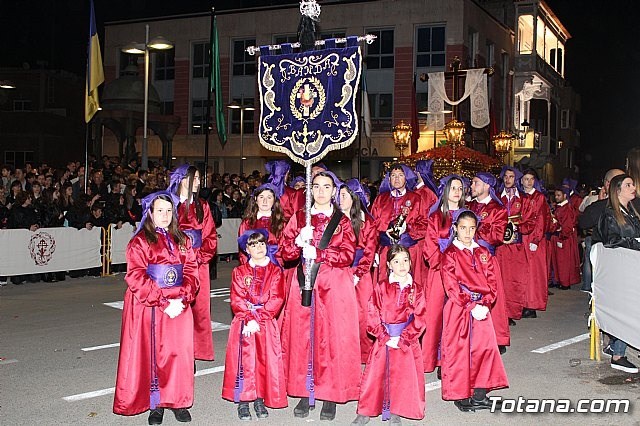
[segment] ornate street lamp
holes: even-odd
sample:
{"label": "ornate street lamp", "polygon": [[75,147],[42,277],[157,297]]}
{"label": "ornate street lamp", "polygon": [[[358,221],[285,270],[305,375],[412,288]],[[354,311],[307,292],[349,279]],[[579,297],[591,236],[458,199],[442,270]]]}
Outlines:
{"label": "ornate street lamp", "polygon": [[459,122],[454,118],[444,126],[444,131],[447,142],[454,147],[456,147],[460,145],[464,145],[463,137],[465,133],[465,122]]}
{"label": "ornate street lamp", "polygon": [[401,122],[395,126],[393,126],[392,133],[393,135],[394,145],[397,150],[400,151],[400,158],[404,157],[403,156],[403,151],[409,146],[411,139],[412,131],[410,125],[405,123],[401,119]]}
{"label": "ornate street lamp", "polygon": [[504,163],[504,159],[506,155],[510,152],[512,144],[515,142],[513,134],[509,134],[502,129],[499,133],[492,138],[492,142],[494,145],[496,154],[502,163]]}

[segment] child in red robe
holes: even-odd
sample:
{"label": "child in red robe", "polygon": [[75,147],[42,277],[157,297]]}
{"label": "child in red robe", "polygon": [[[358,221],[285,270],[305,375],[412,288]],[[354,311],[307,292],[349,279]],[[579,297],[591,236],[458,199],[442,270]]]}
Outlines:
{"label": "child in red robe", "polygon": [[568,191],[565,189],[555,189],[555,195],[556,207],[554,213],[557,222],[551,239],[552,257],[552,266],[555,278],[561,290],[567,290],[570,286],[581,282],[580,267],[580,260],[579,256],[577,234],[576,230],[578,218],[578,211],[574,208],[569,200]]}
{"label": "child in red robe", "polygon": [[374,287],[374,292],[369,304],[368,330],[376,339],[369,356],[361,382],[360,394],[356,418],[352,424],[367,424],[371,418],[382,414],[382,421],[389,420],[392,425],[400,423],[400,417],[419,419],[424,418],[425,402],[425,388],[422,356],[419,337],[424,330],[425,303],[422,287],[419,283],[414,282],[410,273],[411,261],[408,248],[398,245],[392,245],[387,252],[387,267],[390,272],[388,278],[381,279]]}
{"label": "child in red robe", "polygon": [[242,420],[252,420],[248,402],[252,400],[257,418],[268,418],[268,412],[265,407],[282,408],[287,407],[287,397],[279,329],[275,319],[284,304],[284,276],[281,269],[275,262],[274,252],[269,252],[267,244],[269,232],[263,228],[244,232],[238,239],[239,246],[244,253],[248,254],[249,261],[233,269],[231,288],[231,306],[234,316],[231,325],[226,353],[225,368],[222,393],[223,398],[238,403],[238,417]]}
{"label": "child in red robe", "polygon": [[441,271],[443,282],[448,299],[443,310],[442,362],[442,399],[447,400],[454,400],[456,406],[462,411],[472,411],[491,408],[492,403],[486,396],[488,391],[508,387],[508,381],[497,345],[496,335],[491,316],[491,309],[496,299],[499,269],[496,260],[485,247],[480,246],[474,239],[479,220],[472,211],[461,209],[454,213],[455,231],[457,235],[443,254]]}

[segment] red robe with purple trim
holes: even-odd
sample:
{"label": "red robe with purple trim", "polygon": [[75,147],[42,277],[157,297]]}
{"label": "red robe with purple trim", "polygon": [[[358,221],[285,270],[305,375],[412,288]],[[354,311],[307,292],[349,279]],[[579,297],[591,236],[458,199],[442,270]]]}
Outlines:
{"label": "red robe with purple trim", "polygon": [[412,314],[414,320],[406,326],[400,335],[398,349],[389,348],[389,388],[390,412],[405,418],[423,419],[425,409],[425,386],[422,357],[419,340],[425,326],[424,322],[425,308],[422,286],[415,281],[402,290],[397,282],[391,282],[387,279],[382,279],[375,285],[373,294],[369,303],[368,332],[376,338],[362,377],[357,413],[366,416],[375,417],[381,414],[383,405],[387,348],[386,343],[390,337],[382,323],[395,324],[406,322]]}
{"label": "red robe with purple trim", "polygon": [[[548,298],[548,247],[545,235],[545,229],[547,218],[550,217],[550,209],[545,196],[536,190],[530,194],[526,194],[524,198],[524,208],[533,223],[533,227],[530,233],[523,236],[523,242],[528,268],[528,273],[526,277],[526,289],[524,303],[525,308],[537,310],[546,310]],[[531,251],[530,246],[531,243],[536,244],[538,249]]]}
{"label": "red robe with purple trim", "polygon": [[[486,248],[477,246],[472,251],[466,248],[460,249],[453,244],[446,249],[442,261],[442,277],[448,299],[445,305],[443,316],[444,320],[442,343],[442,399],[447,400],[459,400],[471,397],[475,388],[491,390],[508,387],[508,380],[497,345],[491,310],[485,319],[480,321],[473,319],[470,311],[479,303],[490,308],[494,302],[497,295],[499,269],[495,259]],[[468,290],[483,295],[479,301],[473,302],[469,294],[461,288],[460,284],[464,284]]]}
{"label": "red robe with purple trim", "polygon": [[424,372],[433,372],[440,363],[440,349],[442,330],[442,316],[445,300],[445,294],[440,271],[442,254],[440,250],[439,239],[448,239],[451,226],[451,216],[449,215],[443,226],[441,221],[443,214],[441,210],[436,210],[428,219],[427,234],[424,241],[423,250],[424,259],[428,262],[429,267],[426,271],[424,283],[424,292],[426,300],[426,327],[422,342],[422,349],[424,368]]}
{"label": "red robe with purple trim", "polygon": [[[477,240],[482,239],[495,247],[502,244],[507,222],[507,210],[492,198],[487,205],[474,200],[468,203],[468,208],[481,217],[481,221],[477,230],[475,238]],[[506,298],[502,281],[502,277],[499,266],[497,266],[499,272],[497,276],[498,283],[497,288],[497,294],[492,311],[493,321],[498,345],[510,345],[510,332],[508,322],[508,316],[506,308]]]}
{"label": "red robe with purple trim", "polygon": [[[282,344],[288,395],[298,397],[309,397],[306,385],[311,339],[311,314],[313,310],[315,325],[313,329],[314,352],[313,361],[315,399],[341,403],[358,399],[358,386],[361,376],[357,301],[351,269],[356,245],[351,223],[347,217],[343,215],[327,247],[323,250],[317,249],[318,256],[315,261],[320,265],[313,291],[314,307],[302,307],[300,287],[296,273],[292,273],[289,297],[286,302],[282,332]],[[305,211],[299,210],[287,224],[281,240],[284,261],[299,259],[303,251],[294,243],[305,223]],[[331,218],[322,214],[312,214],[311,224],[314,228],[312,246],[317,247],[323,232]]]}
{"label": "red robe with purple trim", "polygon": [[578,212],[569,202],[560,206],[559,204],[555,210],[555,216],[557,220],[557,231],[552,237],[551,241],[553,253],[552,257],[553,269],[557,283],[562,286],[569,286],[581,283],[580,266],[576,228],[577,228]]}
{"label": "red robe with purple trim", "polygon": [[196,359],[210,361],[214,360],[214,352],[211,322],[210,285],[209,262],[216,254],[217,246],[217,232],[208,203],[201,202],[203,209],[203,222],[199,223],[196,216],[195,204],[190,204],[187,219],[184,215],[185,203],[181,203],[178,207],[177,219],[181,230],[189,229],[202,230],[202,246],[194,249],[198,263],[198,272],[200,289],[192,306],[194,321],[194,350]]}
{"label": "red robe with purple trim", "polygon": [[[233,269],[231,285],[231,306],[234,316],[231,324],[226,352],[222,397],[234,402],[234,389],[238,369],[240,337],[244,324],[251,320],[257,320],[261,330],[248,337],[242,336],[242,363],[244,374],[243,386],[239,396],[239,401],[252,401],[262,397],[266,406],[273,408],[283,408],[287,406],[286,384],[282,357],[280,333],[275,317],[283,307],[284,299],[284,277],[281,268],[270,262],[265,266],[253,266],[248,262]],[[262,304],[263,308],[251,312],[249,304]]]}
{"label": "red robe with purple trim", "polygon": [[[134,415],[150,410],[150,386],[152,378],[151,363],[151,318],[155,315],[155,338],[157,374],[160,391],[160,407],[175,408],[186,408],[193,405],[194,391],[194,379],[193,370],[194,360],[193,317],[190,303],[194,300],[198,287],[198,265],[189,239],[185,247],[179,247],[172,240],[173,248],[171,252],[164,235],[158,234],[158,243],[149,244],[141,231],[131,239],[126,249],[127,271],[125,278],[127,286],[124,298],[120,344],[113,410],[115,414]],[[148,264],[183,265],[183,286],[162,289],[146,274]],[[168,305],[168,299],[182,298],[186,305],[182,313],[173,319],[163,312]]]}

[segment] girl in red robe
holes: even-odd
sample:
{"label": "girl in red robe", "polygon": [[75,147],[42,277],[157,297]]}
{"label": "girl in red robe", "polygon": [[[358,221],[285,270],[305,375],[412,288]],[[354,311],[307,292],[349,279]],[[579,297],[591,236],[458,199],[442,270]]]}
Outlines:
{"label": "girl in red robe", "polygon": [[222,393],[223,398],[238,403],[238,415],[241,420],[251,420],[249,401],[254,401],[254,410],[258,418],[268,418],[268,412],[265,407],[282,408],[287,407],[287,398],[279,328],[274,318],[282,308],[284,301],[284,276],[281,269],[275,262],[274,253],[268,251],[267,240],[269,234],[266,229],[246,230],[238,239],[240,249],[247,254],[248,261],[233,269],[231,287],[231,306],[234,316],[231,325],[226,353],[225,368]]}
{"label": "girl in red robe", "polygon": [[371,271],[378,242],[378,237],[374,221],[367,209],[368,197],[357,178],[350,179],[341,187],[339,201],[342,212],[350,218],[352,227],[356,236],[356,249],[353,263],[351,267],[358,305],[361,362],[366,364],[373,341],[367,332],[368,303],[373,291]]}
{"label": "girl in red robe", "polygon": [[382,279],[375,285],[374,292],[369,304],[368,330],[376,339],[363,374],[357,411],[358,416],[352,424],[367,424],[370,417],[376,417],[382,413],[382,421],[391,420],[391,424],[400,423],[399,417],[418,419],[424,418],[425,402],[425,388],[422,357],[419,338],[424,330],[425,303],[421,285],[413,281],[410,271],[411,261],[408,249],[399,245],[392,245],[387,255],[388,278]]}
{"label": "girl in red robe", "polygon": [[453,217],[456,236],[451,245],[445,250],[442,260],[442,279],[448,299],[445,305],[443,315],[442,358],[442,399],[447,400],[454,400],[456,406],[462,411],[472,411],[491,408],[492,403],[486,396],[488,391],[508,387],[508,381],[497,345],[496,334],[491,317],[491,309],[496,299],[499,269],[496,261],[487,248],[479,245],[474,239],[479,220],[473,212],[462,208],[456,212]]}
{"label": "girl in red robe", "polygon": [[[282,254],[285,261],[299,259],[301,255],[319,266],[312,291],[311,306],[302,306],[300,287],[304,285],[304,278],[298,279],[299,273],[293,274],[285,310],[282,334],[282,343],[287,379],[287,394],[301,398],[294,410],[295,417],[307,417],[317,398],[324,401],[320,416],[321,420],[334,420],[336,411],[336,404],[358,399],[358,385],[361,373],[360,364],[357,299],[351,270],[356,246],[356,239],[349,220],[334,204],[339,182],[330,171],[317,173],[312,183],[313,204],[311,211],[311,226],[305,226],[305,210],[299,210],[286,225],[282,240]],[[338,223],[333,232],[325,231],[335,214]],[[325,248],[318,247],[325,233],[328,242]],[[299,272],[304,273],[302,264]]]}
{"label": "girl in red robe", "polygon": [[174,212],[175,200],[169,192],[157,192],[142,199],[143,220],[127,247],[126,254],[128,269],[125,279],[127,286],[123,306],[121,338],[113,409],[114,413],[122,415],[134,415],[150,410],[149,424],[161,424],[165,407],[173,410],[177,419],[184,422],[192,420],[187,408],[193,405],[194,390],[193,318],[191,311],[191,304],[198,289],[198,265],[188,237],[179,230]]}
{"label": "girl in red robe", "polygon": [[216,253],[217,247],[217,234],[215,224],[208,203],[201,201],[198,195],[200,184],[200,173],[196,167],[184,164],[171,173],[171,181],[168,190],[178,195],[180,199],[177,214],[180,229],[190,237],[198,263],[198,272],[200,289],[192,306],[194,325],[194,349],[195,359],[213,361],[214,355],[211,321],[210,298],[210,284],[209,263]]}

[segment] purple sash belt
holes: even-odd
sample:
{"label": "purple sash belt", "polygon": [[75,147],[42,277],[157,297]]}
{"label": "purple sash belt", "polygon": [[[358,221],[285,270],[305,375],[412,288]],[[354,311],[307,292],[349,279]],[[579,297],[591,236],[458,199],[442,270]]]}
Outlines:
{"label": "purple sash belt", "polygon": [[147,275],[161,288],[169,288],[182,286],[183,280],[183,264],[148,264],[146,271]]}
{"label": "purple sash belt", "polygon": [[[390,419],[390,360],[389,346],[386,346],[385,371],[384,379],[382,415],[382,420],[385,421]],[[412,313],[406,322],[390,324],[388,323],[382,323],[388,334],[392,337],[400,336],[402,332],[414,319],[414,315]]]}
{"label": "purple sash belt", "polygon": [[192,247],[195,248],[200,248],[202,245],[202,231],[198,229],[186,229],[182,231],[190,238],[190,239],[192,243]]}
{"label": "purple sash belt", "polygon": [[257,314],[257,310],[262,309],[263,309],[264,305],[262,304],[254,304],[248,301],[247,302],[247,307],[251,312],[257,322],[259,320],[259,316]]}
{"label": "purple sash belt", "polygon": [[482,239],[478,239],[477,242],[479,245],[484,247],[488,249],[492,255],[495,255],[495,247],[486,241]]}
{"label": "purple sash belt", "polygon": [[[406,233],[401,234],[399,241],[396,242],[397,244],[407,248],[414,246],[417,242],[416,240],[412,239],[408,232],[404,232]],[[380,232],[380,245],[385,247],[393,245],[394,243],[386,233],[387,232]]]}
{"label": "purple sash belt", "polygon": [[452,241],[448,238],[438,238],[438,243],[440,251],[440,252],[444,252],[451,242]]}
{"label": "purple sash belt", "polygon": [[468,287],[461,283],[459,283],[460,288],[466,293],[470,296],[472,301],[476,302],[482,299],[483,294],[476,292],[472,292]]}
{"label": "purple sash belt", "polygon": [[357,267],[360,261],[363,257],[364,253],[364,249],[356,249],[355,251],[354,260],[352,264],[352,267]]}

